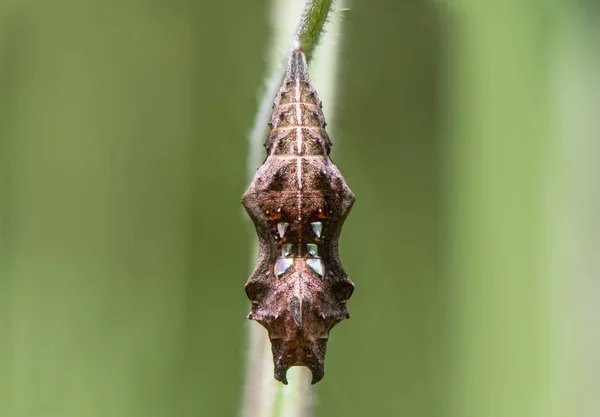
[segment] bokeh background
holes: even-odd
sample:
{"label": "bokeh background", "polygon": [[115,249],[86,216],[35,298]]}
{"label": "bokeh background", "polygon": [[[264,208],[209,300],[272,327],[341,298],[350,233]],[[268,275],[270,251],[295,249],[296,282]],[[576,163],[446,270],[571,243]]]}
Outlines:
{"label": "bokeh background", "polygon": [[[597,2],[580,0],[353,1],[337,29],[341,45],[337,100],[323,109],[336,114],[333,157],[358,199],[341,236],[341,256],[357,288],[349,304],[352,318],[333,329],[327,355],[326,378],[316,386],[316,416],[511,417],[600,416],[600,211],[599,167],[600,20]],[[269,1],[24,0],[0,2],[0,417],[236,416],[242,404],[248,303],[242,289],[249,272],[255,237],[238,201],[247,184],[248,138],[265,72],[270,29]]]}

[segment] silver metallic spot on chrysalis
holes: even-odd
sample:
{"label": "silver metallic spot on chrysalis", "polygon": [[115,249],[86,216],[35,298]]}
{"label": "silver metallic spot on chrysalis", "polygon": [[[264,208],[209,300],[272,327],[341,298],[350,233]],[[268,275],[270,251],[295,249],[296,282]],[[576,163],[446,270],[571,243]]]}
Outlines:
{"label": "silver metallic spot on chrysalis", "polygon": [[320,259],[316,258],[314,259],[307,259],[306,261],[309,267],[315,271],[320,277],[323,277],[323,269],[324,271],[323,263]]}
{"label": "silver metallic spot on chrysalis", "polygon": [[285,244],[283,245],[282,246],[282,255],[281,253],[282,258],[284,258],[290,255],[292,251],[292,244]]}
{"label": "silver metallic spot on chrysalis", "polygon": [[312,222],[311,224],[313,231],[317,237],[321,237],[322,230],[323,224],[322,226],[322,222]]}
{"label": "silver metallic spot on chrysalis", "polygon": [[314,257],[318,256],[318,246],[315,244],[307,244],[307,250],[310,255]]}
{"label": "silver metallic spot on chrysalis", "polygon": [[285,258],[281,258],[276,260],[274,267],[274,271],[275,275],[279,278],[280,277],[289,269],[293,262],[293,259]]}
{"label": "silver metallic spot on chrysalis", "polygon": [[285,234],[289,225],[287,222],[281,222],[277,224],[277,230],[280,237],[282,239]]}

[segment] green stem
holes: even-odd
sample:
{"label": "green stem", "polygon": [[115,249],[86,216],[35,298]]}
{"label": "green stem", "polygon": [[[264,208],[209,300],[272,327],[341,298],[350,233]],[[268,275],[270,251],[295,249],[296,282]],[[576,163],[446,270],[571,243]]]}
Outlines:
{"label": "green stem", "polygon": [[308,1],[297,30],[297,41],[304,52],[309,63],[312,59],[313,53],[315,48],[318,44],[323,33],[325,24],[328,20],[333,4],[333,0],[315,0]]}
{"label": "green stem", "polygon": [[[313,0],[307,1],[302,14],[297,2],[286,0],[273,0],[272,17],[273,34],[268,64],[269,69],[252,130],[249,137],[250,143],[248,163],[248,176],[250,181],[264,158],[263,144],[268,133],[267,123],[271,114],[271,105],[285,74],[288,53],[292,46],[301,47],[310,63],[314,55],[319,57],[318,62],[311,67],[312,80],[324,101],[329,109],[334,108],[334,91],[337,50],[339,43],[331,39],[324,43],[325,47],[317,51],[316,47],[324,32],[325,23],[331,18],[339,18],[339,15],[329,16],[333,1]],[[312,415],[313,401],[314,396],[310,385],[311,373],[307,368],[293,368],[288,371],[289,386],[284,386],[276,381],[273,376],[273,365],[269,339],[265,330],[257,322],[249,322],[247,349],[248,353],[243,407],[241,415],[245,417],[308,417]],[[300,21],[295,32],[291,31],[298,20]],[[326,115],[331,121],[331,111]],[[281,55],[279,51],[285,51],[285,55]],[[255,242],[255,251],[258,250]]]}

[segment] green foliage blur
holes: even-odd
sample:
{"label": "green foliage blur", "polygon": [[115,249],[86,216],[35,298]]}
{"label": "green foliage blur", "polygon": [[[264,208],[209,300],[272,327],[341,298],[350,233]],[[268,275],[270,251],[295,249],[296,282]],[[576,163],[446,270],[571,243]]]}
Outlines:
{"label": "green foliage blur", "polygon": [[[324,380],[316,386],[316,416],[509,417],[564,417],[600,414],[598,370],[598,260],[598,215],[597,163],[591,156],[597,145],[590,90],[599,83],[594,39],[600,39],[596,4],[576,1],[382,1],[353,1],[339,31],[342,45],[337,103],[324,103],[324,112],[337,112],[332,157],[358,198],[341,237],[341,258],[357,289],[348,305],[352,317],[331,331]],[[25,0],[0,3],[0,417],[178,417],[239,415],[243,391],[247,302],[243,287],[250,271],[255,234],[238,201],[247,185],[248,136],[266,68],[269,29],[267,1]]]}

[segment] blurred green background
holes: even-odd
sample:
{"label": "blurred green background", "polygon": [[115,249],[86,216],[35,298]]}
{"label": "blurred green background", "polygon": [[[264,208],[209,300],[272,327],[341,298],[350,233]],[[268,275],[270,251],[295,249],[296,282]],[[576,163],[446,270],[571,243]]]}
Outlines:
{"label": "blurred green background", "polygon": [[[325,113],[336,110],[333,158],[358,198],[341,238],[341,258],[357,289],[348,305],[353,318],[332,330],[324,380],[316,386],[316,416],[511,417],[600,416],[600,331],[598,303],[600,291],[600,193],[597,185],[600,130],[597,123],[600,77],[598,5],[592,1],[355,1],[350,5],[341,28],[338,101],[324,104]],[[244,292],[255,237],[238,201],[247,184],[248,137],[266,67],[270,2],[262,1],[55,0],[51,2],[22,0],[0,2],[0,417],[233,416],[239,414],[243,391],[247,302]]]}

